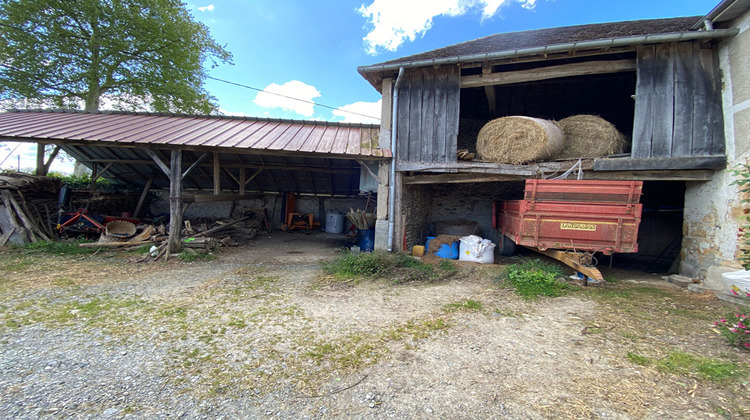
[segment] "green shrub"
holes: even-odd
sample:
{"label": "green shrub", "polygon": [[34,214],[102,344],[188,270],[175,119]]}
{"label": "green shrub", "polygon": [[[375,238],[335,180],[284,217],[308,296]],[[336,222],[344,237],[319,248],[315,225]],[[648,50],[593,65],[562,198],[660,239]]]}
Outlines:
{"label": "green shrub", "polygon": [[503,280],[515,289],[517,294],[525,299],[535,299],[541,296],[556,297],[565,295],[569,286],[557,279],[564,276],[565,272],[558,266],[535,259],[507,266],[501,275],[500,280]]}

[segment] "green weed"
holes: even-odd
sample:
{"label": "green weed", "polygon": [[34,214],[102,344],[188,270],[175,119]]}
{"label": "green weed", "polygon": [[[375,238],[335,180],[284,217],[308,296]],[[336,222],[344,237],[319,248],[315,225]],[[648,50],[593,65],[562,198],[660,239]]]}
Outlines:
{"label": "green weed", "polygon": [[91,241],[83,239],[72,241],[41,241],[24,245],[23,249],[36,253],[62,255],[78,255],[91,254],[96,252],[96,248],[90,247],[80,247],[79,244],[84,243],[91,242]]}
{"label": "green weed", "polygon": [[735,362],[724,361],[712,358],[697,356],[688,353],[677,351],[671,351],[663,358],[656,360],[640,355],[633,353],[628,353],[627,356],[630,361],[641,366],[653,365],[660,371],[671,374],[692,377],[717,383],[725,383],[734,379],[738,379],[747,373],[743,366]]}
{"label": "green weed", "polygon": [[321,263],[321,267],[325,273],[341,280],[347,280],[361,278],[388,278],[397,283],[403,283],[415,281],[434,280],[444,279],[453,275],[457,272],[456,268],[449,260],[443,260],[434,265],[423,262],[404,253],[389,253],[381,251],[376,251],[369,253],[353,253],[345,249],[342,253],[332,259]]}
{"label": "green weed", "polygon": [[447,304],[443,306],[443,311],[450,313],[459,311],[463,310],[472,311],[480,311],[483,309],[483,305],[480,301],[465,299],[464,300]]}
{"label": "green weed", "polygon": [[530,300],[536,299],[541,296],[556,297],[565,295],[569,286],[557,279],[565,275],[565,273],[559,266],[547,263],[537,259],[510,265],[505,268],[499,279],[505,281],[513,287],[518,295],[525,299]]}

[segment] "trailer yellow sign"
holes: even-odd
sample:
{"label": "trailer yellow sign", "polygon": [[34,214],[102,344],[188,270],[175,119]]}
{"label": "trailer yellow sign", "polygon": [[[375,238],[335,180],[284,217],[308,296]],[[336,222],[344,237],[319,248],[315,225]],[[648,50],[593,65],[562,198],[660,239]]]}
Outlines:
{"label": "trailer yellow sign", "polygon": [[565,230],[593,231],[597,230],[596,224],[588,223],[561,222],[560,229]]}

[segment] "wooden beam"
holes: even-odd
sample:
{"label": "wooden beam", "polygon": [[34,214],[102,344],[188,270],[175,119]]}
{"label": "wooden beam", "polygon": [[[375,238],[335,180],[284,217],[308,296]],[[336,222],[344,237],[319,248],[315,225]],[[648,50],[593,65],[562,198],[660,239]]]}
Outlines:
{"label": "wooden beam", "polygon": [[108,163],[102,170],[97,172],[95,175],[92,172],[92,182],[94,182],[100,178],[114,163]]}
{"label": "wooden beam", "polygon": [[190,167],[184,171],[182,175],[183,179],[187,177],[200,163],[208,157],[208,153],[204,153],[196,160],[192,163]]}
{"label": "wooden beam", "polygon": [[[397,172],[424,172],[447,173],[479,173],[524,176],[540,176],[544,174],[551,174],[557,172],[563,172],[569,169],[574,162],[564,161],[562,162],[546,162],[521,165],[502,164],[482,162],[398,162],[396,168]],[[593,170],[592,160],[586,160],[582,162],[582,170]]]}
{"label": "wooden beam", "polygon": [[240,182],[237,177],[234,176],[229,170],[229,169],[224,167],[223,169],[222,167],[223,172],[233,180],[239,185]]}
{"label": "wooden beam", "polygon": [[[352,174],[358,171],[346,168],[336,168],[328,169],[324,167],[299,165],[291,165],[287,166],[279,164],[268,163],[264,164],[231,163],[223,162],[221,165],[222,168],[237,168],[260,169],[287,170],[294,170],[320,172],[328,172],[346,174]],[[78,161],[84,163],[107,163],[112,162],[120,164],[137,165],[148,165],[156,163],[151,160],[123,159],[86,159]],[[211,163],[200,162],[196,167],[208,167],[214,165]],[[195,166],[195,161],[190,164]],[[188,164],[188,162],[183,163]]]}
{"label": "wooden beam", "polygon": [[144,203],[147,195],[153,182],[155,175],[152,173],[146,183],[143,190],[136,207],[133,213],[133,218],[137,218]]}
{"label": "wooden beam", "polygon": [[463,183],[499,182],[510,181],[518,181],[524,179],[524,177],[504,175],[464,173],[460,173],[458,174],[445,174],[404,176],[403,180],[404,184],[410,185],[427,184]]}
{"label": "wooden beam", "polygon": [[182,220],[182,150],[174,149],[171,152],[169,179],[170,177],[170,194],[169,198],[170,204],[170,225],[167,254],[180,252],[181,248],[180,233],[183,225]]}
{"label": "wooden beam", "polygon": [[688,170],[711,169],[722,169],[726,167],[727,163],[727,157],[723,156],[702,156],[680,157],[648,158],[595,159],[594,164],[594,171],[643,171],[666,170]]}
{"label": "wooden beam", "polygon": [[591,180],[630,180],[653,181],[708,181],[712,179],[714,174],[714,170],[668,170],[664,171],[626,171],[604,172],[596,172],[592,171],[584,172],[584,179]]}
{"label": "wooden beam", "polygon": [[599,61],[592,61],[552,66],[523,70],[502,72],[465,76],[461,77],[461,88],[480,87],[494,85],[505,85],[558,78],[578,76],[636,71],[636,61],[632,59],[625,60]]}
{"label": "wooden beam", "polygon": [[159,168],[169,177],[170,177],[170,169],[167,165],[163,163],[156,153],[153,150],[149,149],[143,149],[152,159],[154,163],[156,163]]}
{"label": "wooden beam", "polygon": [[238,191],[239,195],[244,195],[245,193],[246,181],[246,168],[240,168],[239,171],[239,180],[238,185],[239,183]]}
{"label": "wooden beam", "polygon": [[194,194],[183,193],[183,202],[193,203],[220,202],[238,200],[246,200],[259,198],[263,196],[262,194],[245,194],[241,195],[237,194],[222,194],[218,195],[208,194]]}

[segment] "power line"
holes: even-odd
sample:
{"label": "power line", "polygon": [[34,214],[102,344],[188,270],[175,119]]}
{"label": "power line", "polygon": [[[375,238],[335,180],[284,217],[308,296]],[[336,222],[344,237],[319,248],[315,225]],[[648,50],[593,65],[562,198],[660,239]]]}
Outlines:
{"label": "power line", "polygon": [[380,121],[380,118],[375,117],[351,111],[349,111],[336,107],[326,105],[314,102],[285,95],[253,87],[230,81],[209,76],[206,78],[213,80],[245,88],[252,90],[282,97],[293,100],[318,106],[335,110],[346,113],[365,117]]}

